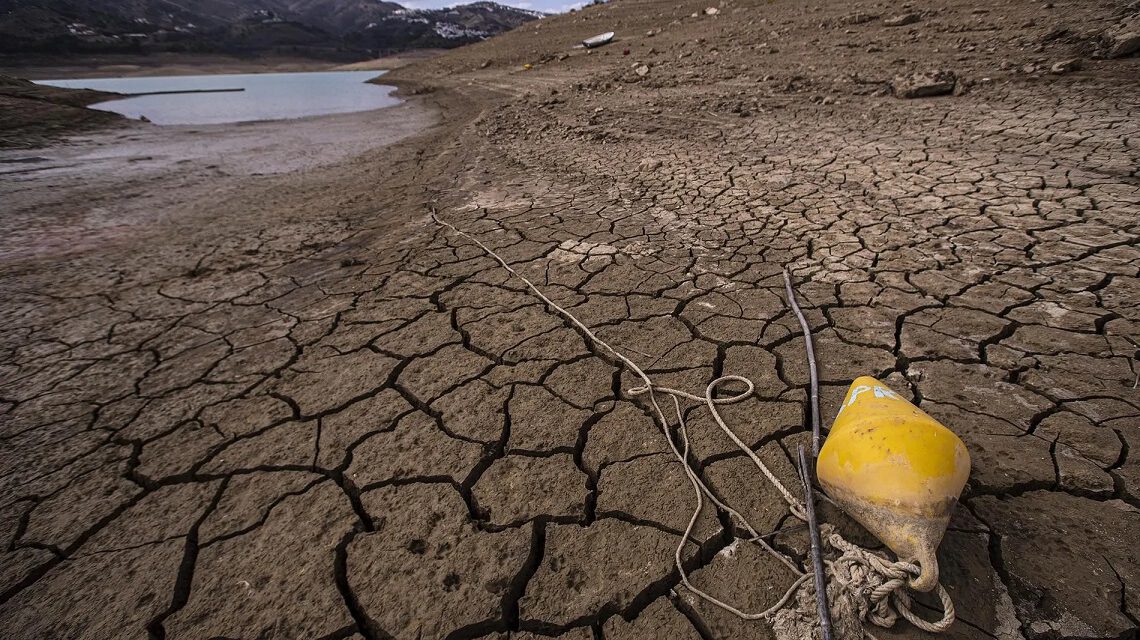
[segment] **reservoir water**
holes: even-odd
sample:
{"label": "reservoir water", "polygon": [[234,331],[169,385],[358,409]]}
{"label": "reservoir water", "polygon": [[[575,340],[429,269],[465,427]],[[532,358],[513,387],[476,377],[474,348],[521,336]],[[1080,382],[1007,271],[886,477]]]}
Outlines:
{"label": "reservoir water", "polygon": [[70,88],[85,88],[127,94],[158,92],[230,89],[245,89],[241,91],[136,96],[94,104],[91,108],[118,113],[136,119],[144,116],[152,122],[161,125],[193,125],[292,119],[310,116],[373,110],[398,104],[400,100],[391,95],[396,87],[366,83],[384,73],[373,71],[200,75],[182,76],[47,80],[37,81],[41,84]]}

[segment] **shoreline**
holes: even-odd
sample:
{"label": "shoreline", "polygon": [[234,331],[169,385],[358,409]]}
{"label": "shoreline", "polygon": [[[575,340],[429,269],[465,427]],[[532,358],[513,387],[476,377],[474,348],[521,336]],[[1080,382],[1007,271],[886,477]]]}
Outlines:
{"label": "shoreline", "polygon": [[[93,108],[96,104],[138,96],[85,89],[72,89],[37,83],[60,78],[42,78],[35,80],[0,74],[0,151],[7,149],[27,150],[50,147],[63,142],[70,136],[83,133],[90,134],[129,126],[133,120],[115,113]],[[374,72],[375,76],[365,81],[372,84],[394,86],[398,83],[381,82],[393,68],[401,68],[412,61],[382,58],[354,68],[337,67],[308,70],[297,69],[288,71],[277,68],[248,68],[245,73]],[[233,73],[235,69],[227,67],[195,67],[150,69],[156,73],[130,73],[114,75],[95,73],[68,79],[95,79],[107,77],[156,77],[163,74],[178,75],[179,70],[186,71],[185,75],[216,75]],[[409,95],[400,93],[398,85],[392,95],[405,100]],[[251,121],[237,124],[270,121]]]}
{"label": "shoreline", "polygon": [[[400,104],[373,110],[292,119],[199,125],[154,125],[127,119],[117,120],[113,126],[81,133],[32,149],[0,149],[0,198],[10,203],[5,237],[0,240],[0,268],[18,268],[20,264],[41,262],[139,242],[146,237],[163,234],[170,221],[182,225],[193,220],[190,203],[201,203],[225,211],[227,199],[274,182],[311,179],[314,174],[359,170],[360,158],[424,135],[440,124],[443,116],[434,101],[402,95]],[[144,189],[131,197],[118,197],[118,193],[140,189]]]}

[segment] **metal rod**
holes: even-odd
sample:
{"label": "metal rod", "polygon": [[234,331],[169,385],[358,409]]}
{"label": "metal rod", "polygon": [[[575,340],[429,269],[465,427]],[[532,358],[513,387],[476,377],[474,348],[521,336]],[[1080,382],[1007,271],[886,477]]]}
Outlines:
{"label": "metal rod", "polygon": [[804,337],[810,376],[810,392],[813,459],[818,457],[821,445],[821,433],[818,374],[810,326],[797,302],[788,271],[784,269],[783,275],[788,301],[801,327]]}
{"label": "metal rod", "polygon": [[800,445],[798,451],[799,465],[804,488],[806,512],[810,536],[811,550],[817,599],[817,605],[822,635],[822,640],[832,640],[832,624],[826,591],[826,583],[822,558],[820,533],[816,517],[811,472],[808,466],[804,446]]}

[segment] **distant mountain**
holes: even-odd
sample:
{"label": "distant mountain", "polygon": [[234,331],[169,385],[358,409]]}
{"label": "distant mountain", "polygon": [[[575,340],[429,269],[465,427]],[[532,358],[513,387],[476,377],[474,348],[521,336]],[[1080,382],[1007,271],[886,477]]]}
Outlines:
{"label": "distant mountain", "polygon": [[452,47],[481,40],[544,15],[487,1],[434,10],[408,9],[397,3],[378,0],[131,0],[0,0],[0,53],[144,53],[150,51],[245,53],[291,53],[332,57],[359,57],[362,53],[381,54],[422,47]]}

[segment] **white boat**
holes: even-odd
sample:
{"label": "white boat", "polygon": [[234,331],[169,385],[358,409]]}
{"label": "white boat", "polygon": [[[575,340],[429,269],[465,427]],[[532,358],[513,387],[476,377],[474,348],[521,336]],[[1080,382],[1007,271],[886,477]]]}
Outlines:
{"label": "white boat", "polygon": [[587,48],[595,48],[610,43],[613,39],[616,33],[612,32],[607,32],[586,39],[582,41],[582,45]]}

